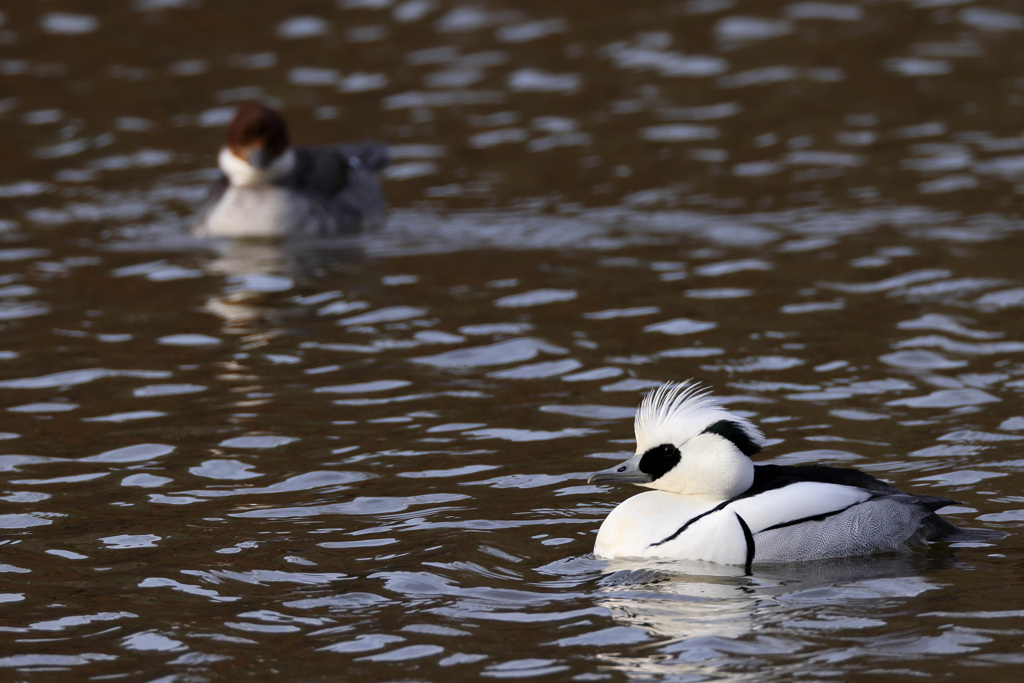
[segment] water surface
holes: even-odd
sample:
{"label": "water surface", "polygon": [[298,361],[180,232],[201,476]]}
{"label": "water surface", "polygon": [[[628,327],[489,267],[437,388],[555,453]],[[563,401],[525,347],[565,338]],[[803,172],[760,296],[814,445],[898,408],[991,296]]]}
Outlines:
{"label": "water surface", "polygon": [[[1019,529],[1024,518],[1024,336],[1019,195],[1024,185],[1020,51],[1024,14],[999,2],[751,3],[709,0],[641,4],[344,0],[303,4],[140,0],[107,10],[62,3],[5,7],[0,17],[5,88],[0,98],[0,508],[2,593],[0,665],[10,679],[283,680],[439,680],[483,677],[564,680],[849,680],[870,676],[1009,680],[1023,668]],[[607,563],[590,555],[599,521],[633,490],[586,485],[586,475],[632,453],[632,412],[650,386],[693,377],[713,386],[729,407],[760,423],[772,443],[759,462],[855,465],[904,489],[959,500],[947,513],[959,524],[1009,531],[998,544],[743,571],[706,565]],[[252,97],[281,106],[300,144],[369,137],[391,142],[396,157],[384,183],[394,209],[382,231],[338,242],[283,246],[201,243],[187,236],[234,104]]]}

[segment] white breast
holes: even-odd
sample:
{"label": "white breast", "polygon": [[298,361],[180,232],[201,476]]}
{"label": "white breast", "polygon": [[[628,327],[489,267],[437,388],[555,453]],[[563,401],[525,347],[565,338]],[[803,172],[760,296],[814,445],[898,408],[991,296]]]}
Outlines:
{"label": "white breast", "polygon": [[313,234],[327,231],[317,228],[325,217],[319,215],[314,202],[290,189],[276,186],[254,187],[229,187],[202,220],[197,229],[198,234],[210,237],[234,238],[238,237],[261,238],[273,238],[307,231]]}
{"label": "white breast", "polygon": [[[666,549],[651,545],[669,537],[688,521],[713,509],[718,501],[682,496],[668,492],[655,490],[642,493],[628,499],[615,508],[603,522],[598,532],[594,551],[596,555],[607,558],[624,557],[650,557],[681,556],[674,553],[667,554]],[[690,559],[705,559],[698,556]]]}

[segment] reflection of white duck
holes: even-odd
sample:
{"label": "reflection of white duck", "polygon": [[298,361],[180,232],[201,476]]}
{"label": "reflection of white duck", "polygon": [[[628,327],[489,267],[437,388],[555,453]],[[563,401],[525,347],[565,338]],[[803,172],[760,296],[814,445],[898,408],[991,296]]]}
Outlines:
{"label": "reflection of white duck", "polygon": [[937,541],[980,541],[1002,537],[1000,532],[959,528],[934,512],[955,502],[945,498],[907,494],[859,470],[814,465],[808,466],[754,465],[750,458],[761,450],[765,438],[751,422],[724,409],[700,385],[669,382],[646,396],[635,418],[637,453],[620,465],[590,475],[589,482],[628,482],[655,489],[629,498],[613,510],[600,527],[593,552],[600,557],[658,557],[704,561],[750,567],[753,562],[790,562],[900,550]]}
{"label": "reflection of white duck", "polygon": [[743,567],[676,560],[638,559],[603,561],[604,571],[619,569],[599,580],[595,598],[620,625],[630,627],[629,632],[617,631],[620,642],[640,642],[651,637],[670,640],[660,651],[674,656],[652,657],[649,650],[608,651],[601,655],[602,664],[621,670],[632,679],[719,679],[722,658],[735,656],[735,640],[756,633],[792,631],[798,623],[812,629],[828,628],[830,634],[862,633],[865,624],[884,624],[864,618],[863,608],[836,608],[851,601],[881,604],[886,599],[909,598],[939,587],[920,574],[941,565],[943,559],[951,561],[952,554],[892,554],[828,559],[812,562],[760,566],[746,575]]}
{"label": "reflection of white duck", "polygon": [[245,238],[323,237],[355,232],[380,222],[384,215],[385,201],[376,176],[388,163],[387,146],[372,142],[322,147],[290,147],[286,124],[279,113],[259,103],[251,102],[240,106],[229,126],[227,144],[220,151],[218,162],[224,176],[198,220],[195,229],[198,235],[209,237]]}

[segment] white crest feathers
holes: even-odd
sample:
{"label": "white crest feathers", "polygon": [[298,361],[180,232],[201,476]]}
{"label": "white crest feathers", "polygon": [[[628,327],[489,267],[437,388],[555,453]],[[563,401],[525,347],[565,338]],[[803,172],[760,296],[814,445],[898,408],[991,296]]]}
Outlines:
{"label": "white crest feathers", "polygon": [[683,382],[668,382],[653,390],[643,399],[636,414],[634,425],[638,453],[646,452],[650,448],[666,443],[679,445],[698,435],[711,425],[721,420],[726,420],[737,423],[755,443],[763,444],[764,436],[756,426],[745,418],[738,416],[721,406],[707,388],[688,380]]}

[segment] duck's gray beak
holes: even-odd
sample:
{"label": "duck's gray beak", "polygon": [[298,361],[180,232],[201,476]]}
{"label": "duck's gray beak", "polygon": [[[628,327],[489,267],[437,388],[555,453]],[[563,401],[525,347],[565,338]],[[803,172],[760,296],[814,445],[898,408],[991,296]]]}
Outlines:
{"label": "duck's gray beak", "polygon": [[247,160],[252,167],[261,170],[265,170],[269,165],[271,160],[267,150],[263,146],[254,147],[249,151]]}
{"label": "duck's gray beak", "polygon": [[627,483],[640,484],[649,483],[654,480],[651,475],[643,472],[639,469],[639,456],[635,456],[622,463],[613,467],[590,474],[588,478],[588,483]]}

